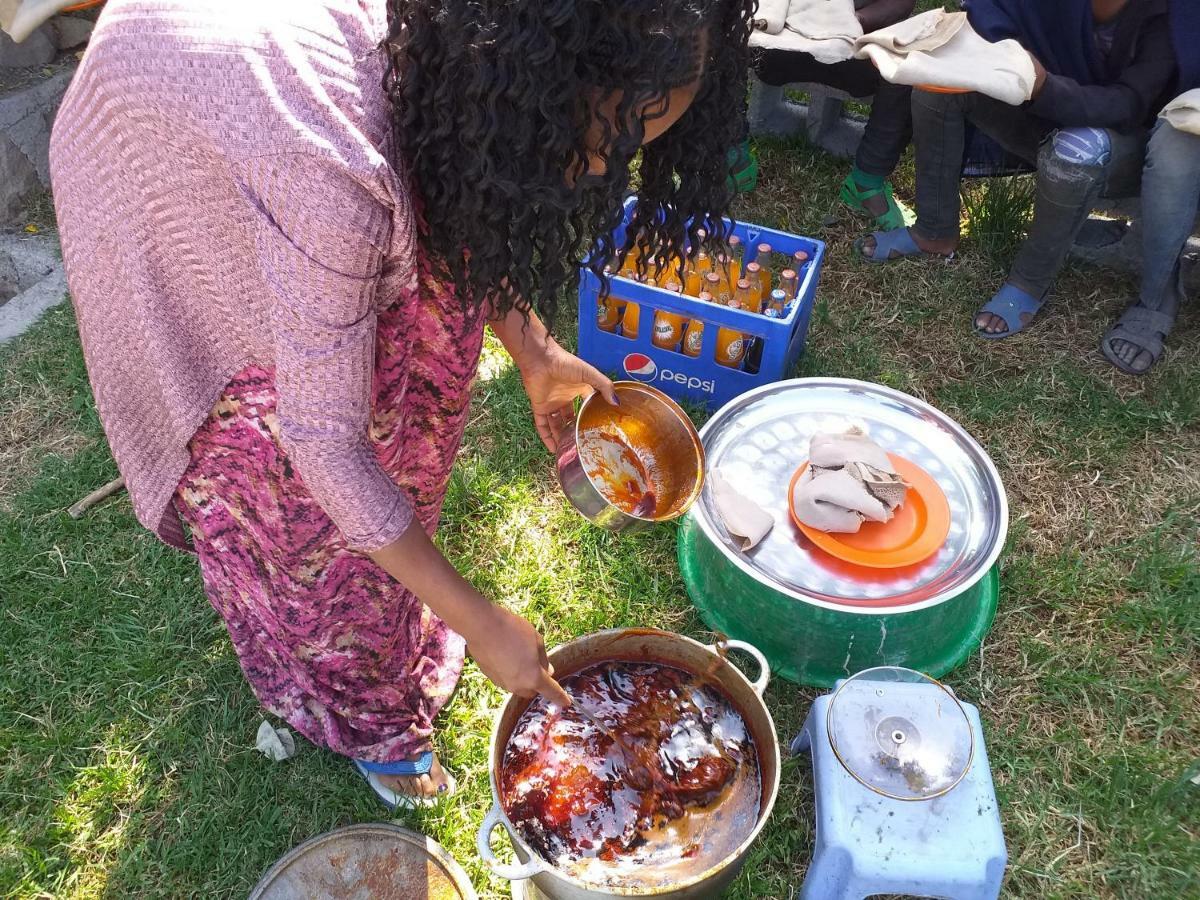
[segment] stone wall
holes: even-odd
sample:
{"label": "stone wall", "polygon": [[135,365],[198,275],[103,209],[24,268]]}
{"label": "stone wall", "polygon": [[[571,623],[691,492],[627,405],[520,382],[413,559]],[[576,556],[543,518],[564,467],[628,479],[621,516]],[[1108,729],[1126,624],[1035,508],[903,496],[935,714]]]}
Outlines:
{"label": "stone wall", "polygon": [[59,104],[77,65],[76,49],[87,42],[93,26],[91,18],[59,15],[42,26],[19,45],[0,31],[0,228],[15,224],[31,195],[49,187],[48,147],[51,127]]}

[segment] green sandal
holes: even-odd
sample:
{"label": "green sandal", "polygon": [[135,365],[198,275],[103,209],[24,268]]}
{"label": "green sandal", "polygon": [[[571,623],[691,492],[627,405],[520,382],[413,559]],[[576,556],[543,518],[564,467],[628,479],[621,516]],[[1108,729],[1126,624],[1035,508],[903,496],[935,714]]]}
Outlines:
{"label": "green sandal", "polygon": [[[873,219],[876,226],[882,231],[889,231],[909,226],[915,221],[915,216],[909,208],[895,199],[891,184],[885,181],[881,189],[861,189],[850,174],[846,177],[841,186],[839,195],[841,202],[857,215]],[[886,197],[888,207],[886,212],[878,216],[872,216],[864,202],[882,194]]]}
{"label": "green sandal", "polygon": [[728,156],[731,173],[729,181],[730,188],[736,193],[747,193],[756,189],[759,172],[758,160],[748,141],[730,150]]}

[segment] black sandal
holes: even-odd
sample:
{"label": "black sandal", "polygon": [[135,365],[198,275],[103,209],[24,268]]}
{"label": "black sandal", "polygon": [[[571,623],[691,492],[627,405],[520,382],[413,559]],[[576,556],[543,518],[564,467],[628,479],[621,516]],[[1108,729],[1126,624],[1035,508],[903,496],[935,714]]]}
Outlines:
{"label": "black sandal", "polygon": [[[1169,334],[1175,322],[1175,317],[1139,304],[1130,306],[1104,336],[1100,343],[1101,351],[1109,362],[1126,374],[1135,375],[1145,375],[1158,361],[1165,349],[1164,340]],[[1131,343],[1152,356],[1151,361],[1145,368],[1135,368],[1122,360],[1112,346],[1114,339]]]}

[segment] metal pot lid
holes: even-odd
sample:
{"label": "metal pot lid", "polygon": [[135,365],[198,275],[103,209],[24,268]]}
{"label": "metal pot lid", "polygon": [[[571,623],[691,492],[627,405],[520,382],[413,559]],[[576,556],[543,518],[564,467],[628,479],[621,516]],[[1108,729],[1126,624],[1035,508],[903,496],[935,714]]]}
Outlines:
{"label": "metal pot lid", "polygon": [[846,770],[860,783],[883,796],[900,800],[927,800],[951,791],[964,777],[973,759],[974,735],[963,706],[945,686],[921,673],[901,667],[881,667],[864,670],[841,684],[829,704],[826,725],[831,748]]}
{"label": "metal pot lid", "polygon": [[[964,429],[947,416],[919,399],[883,386],[849,379],[811,378],[777,382],[741,396],[722,408],[701,430],[710,472],[719,471],[737,490],[775,517],[772,533],[748,553],[742,552],[719,523],[708,486],[693,511],[702,529],[731,562],[764,585],[803,601],[844,610],[849,605],[865,613],[893,613],[931,606],[957,596],[980,580],[1000,556],[1008,528],[1008,506],[1000,476],[987,454]],[[950,533],[940,550],[924,562],[902,569],[867,569],[840,561],[815,548],[791,523],[788,511],[788,485],[797,468],[808,459],[808,442],[815,432],[844,430],[857,425],[887,451],[911,460],[936,480],[950,505]]]}
{"label": "metal pot lid", "polygon": [[398,826],[380,823],[347,826],[315,837],[292,849],[271,867],[251,893],[249,900],[306,900],[313,897],[334,898],[338,900],[379,900],[383,898],[435,900],[478,900],[467,874],[442,846],[426,836]]}

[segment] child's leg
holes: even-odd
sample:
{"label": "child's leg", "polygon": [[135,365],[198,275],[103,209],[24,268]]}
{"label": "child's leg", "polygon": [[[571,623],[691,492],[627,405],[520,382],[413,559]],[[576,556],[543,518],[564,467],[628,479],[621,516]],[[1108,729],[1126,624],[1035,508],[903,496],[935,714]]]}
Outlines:
{"label": "child's leg", "polygon": [[1111,178],[1134,164],[1140,169],[1145,135],[1128,136],[1097,128],[1060,129],[1043,144],[1039,155],[1034,215],[1027,238],[1013,263],[1009,280],[1016,287],[1040,299],[1046,294],[1060,270],[1080,228]]}
{"label": "child's leg", "polygon": [[1200,136],[1178,131],[1165,121],[1159,121],[1149,142],[1142,182],[1143,265],[1139,300],[1130,306],[1101,341],[1101,349],[1113,364],[1131,374],[1142,374],[1152,366],[1163,352],[1165,339],[1173,326],[1184,293],[1180,268],[1180,254],[1195,221],[1200,200]]}
{"label": "child's leg", "polygon": [[1060,129],[1043,143],[1039,152],[1034,214],[1029,232],[1014,261],[1005,289],[1027,301],[1019,322],[1006,321],[995,311],[981,310],[975,320],[976,328],[985,335],[995,336],[1018,330],[1036,313],[1061,269],[1079,231],[1097,199],[1111,183],[1136,182],[1135,172],[1140,168],[1145,135],[1123,135],[1101,128]]}
{"label": "child's leg", "polygon": [[1036,159],[1037,148],[1045,132],[1045,126],[1022,109],[980,94],[940,94],[917,90],[913,92],[912,107],[916,165],[918,221],[914,229],[918,236],[930,239],[957,238],[959,230],[961,173],[965,146],[965,127],[968,120],[1011,153],[1031,162]]}

